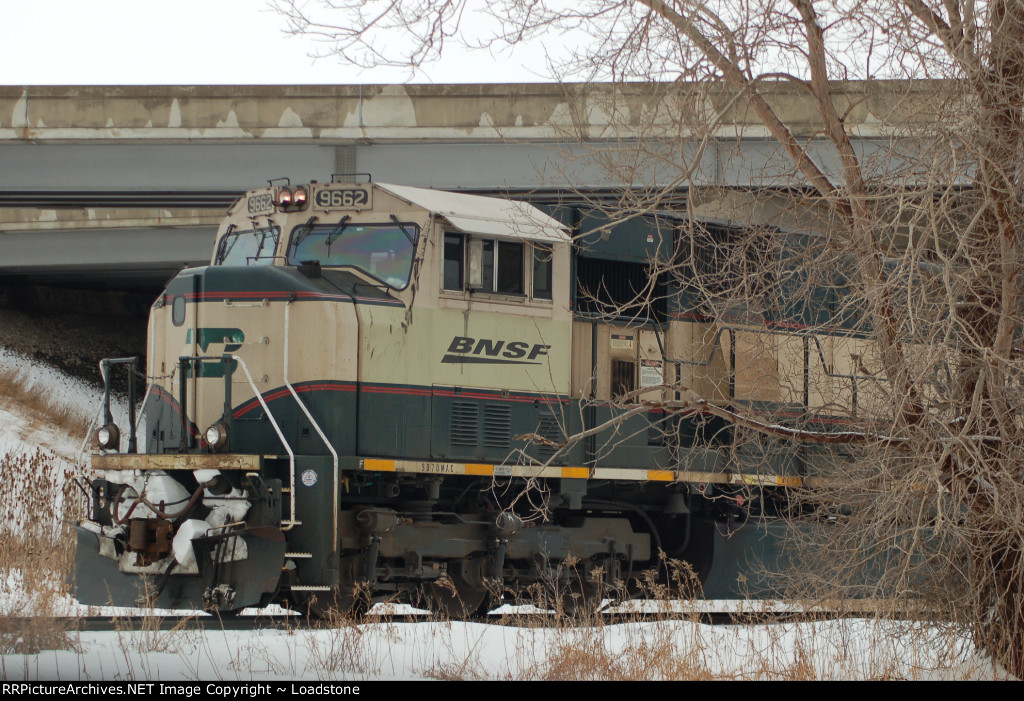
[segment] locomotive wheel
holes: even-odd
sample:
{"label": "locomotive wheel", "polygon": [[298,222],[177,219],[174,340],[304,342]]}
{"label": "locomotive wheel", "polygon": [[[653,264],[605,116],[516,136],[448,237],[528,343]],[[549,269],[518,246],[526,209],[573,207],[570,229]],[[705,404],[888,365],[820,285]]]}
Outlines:
{"label": "locomotive wheel", "polygon": [[333,618],[349,616],[360,616],[370,608],[370,594],[367,584],[359,574],[362,558],[358,556],[342,557],[339,563],[339,581],[331,591],[311,592],[305,597],[305,605],[310,615],[329,620]]}
{"label": "locomotive wheel", "polygon": [[482,613],[486,613],[489,593],[482,576],[483,560],[464,559],[451,562],[448,568],[447,579],[427,585],[431,609],[451,619],[462,619]]}

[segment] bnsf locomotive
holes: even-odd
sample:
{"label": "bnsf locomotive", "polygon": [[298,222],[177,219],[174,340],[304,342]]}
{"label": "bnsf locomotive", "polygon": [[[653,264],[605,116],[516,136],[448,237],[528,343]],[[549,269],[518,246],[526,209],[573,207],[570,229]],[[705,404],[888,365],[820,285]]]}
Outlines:
{"label": "bnsf locomotive", "polygon": [[[738,445],[730,427],[708,415],[672,408],[682,386],[722,405],[794,404],[823,416],[849,386],[847,369],[864,344],[852,332],[821,339],[787,329],[712,317],[689,303],[684,286],[669,279],[639,302],[650,260],[673,256],[673,229],[664,220],[598,227],[577,209],[558,220],[522,202],[368,182],[275,184],[237,200],[220,226],[210,266],[181,270],[156,301],[150,315],[144,434],[108,420],[96,433],[87,518],[79,523],[74,590],[82,603],[232,610],[277,600],[318,613],[351,610],[381,597],[412,597],[453,615],[471,615],[493,602],[493,596],[538,586],[569,610],[596,605],[611,586],[674,557],[691,563],[710,596],[729,596],[746,557],[771,541],[778,504],[806,478],[814,453],[762,442]],[[102,363],[108,377],[127,358]],[[573,225],[595,234],[573,241]]]}

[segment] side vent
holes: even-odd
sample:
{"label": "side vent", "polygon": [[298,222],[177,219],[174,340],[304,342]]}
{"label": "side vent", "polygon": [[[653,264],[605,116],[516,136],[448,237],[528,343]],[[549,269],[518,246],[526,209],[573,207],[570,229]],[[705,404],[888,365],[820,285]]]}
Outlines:
{"label": "side vent", "polygon": [[456,446],[476,446],[478,441],[478,404],[470,402],[453,402],[451,410],[451,423],[450,427],[451,445]]}
{"label": "side vent", "polygon": [[611,367],[611,389],[613,398],[617,399],[635,390],[636,364],[631,361],[612,360]]}
{"label": "side vent", "polygon": [[511,410],[509,406],[495,405],[485,405],[483,410],[484,418],[484,444],[485,448],[506,449],[511,448]]}
{"label": "side vent", "polygon": [[538,435],[545,439],[552,441],[555,445],[550,445],[546,443],[537,443],[537,449],[540,456],[551,456],[556,452],[557,448],[557,444],[561,443],[564,439],[560,426],[554,416],[544,415],[540,415],[537,430]]}

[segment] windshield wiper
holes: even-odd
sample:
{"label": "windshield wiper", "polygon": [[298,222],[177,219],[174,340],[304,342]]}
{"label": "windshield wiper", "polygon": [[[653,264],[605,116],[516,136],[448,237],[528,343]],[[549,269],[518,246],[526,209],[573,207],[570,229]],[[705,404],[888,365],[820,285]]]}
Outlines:
{"label": "windshield wiper", "polygon": [[217,264],[219,265],[223,263],[231,249],[237,241],[237,237],[229,242],[232,233],[236,228],[235,224],[231,224],[225,233],[221,240],[217,256]]}
{"label": "windshield wiper", "polygon": [[300,243],[312,230],[314,225],[318,218],[314,215],[309,218],[305,223],[296,228],[293,232],[289,248],[297,251]]}
{"label": "windshield wiper", "polygon": [[347,226],[348,221],[351,219],[350,215],[344,215],[338,223],[334,230],[328,235],[325,242],[325,246],[329,248],[334,241],[341,236]]}
{"label": "windshield wiper", "polygon": [[402,232],[407,238],[414,248],[416,244],[416,239],[404,226],[393,213],[390,217],[393,222]]}
{"label": "windshield wiper", "polygon": [[258,260],[262,258],[261,254],[265,246],[268,237],[272,239],[275,251],[276,250],[277,242],[276,228],[272,227],[272,228],[254,231],[255,235],[259,236],[259,242],[254,256],[250,256],[248,260]]}

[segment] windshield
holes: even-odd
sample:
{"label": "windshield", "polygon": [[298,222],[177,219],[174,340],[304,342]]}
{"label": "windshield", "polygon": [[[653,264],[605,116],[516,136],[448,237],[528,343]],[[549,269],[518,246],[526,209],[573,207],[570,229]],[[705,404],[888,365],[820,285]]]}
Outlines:
{"label": "windshield", "polygon": [[382,223],[378,224],[350,223],[344,217],[340,222],[333,224],[302,225],[292,230],[292,238],[288,248],[287,262],[290,266],[317,260],[322,267],[353,267],[396,289],[404,289],[409,281],[414,253],[420,230],[415,223]]}
{"label": "windshield", "polygon": [[280,230],[276,227],[268,227],[241,231],[230,230],[220,239],[214,265],[233,266],[256,265],[267,265],[273,262]]}

